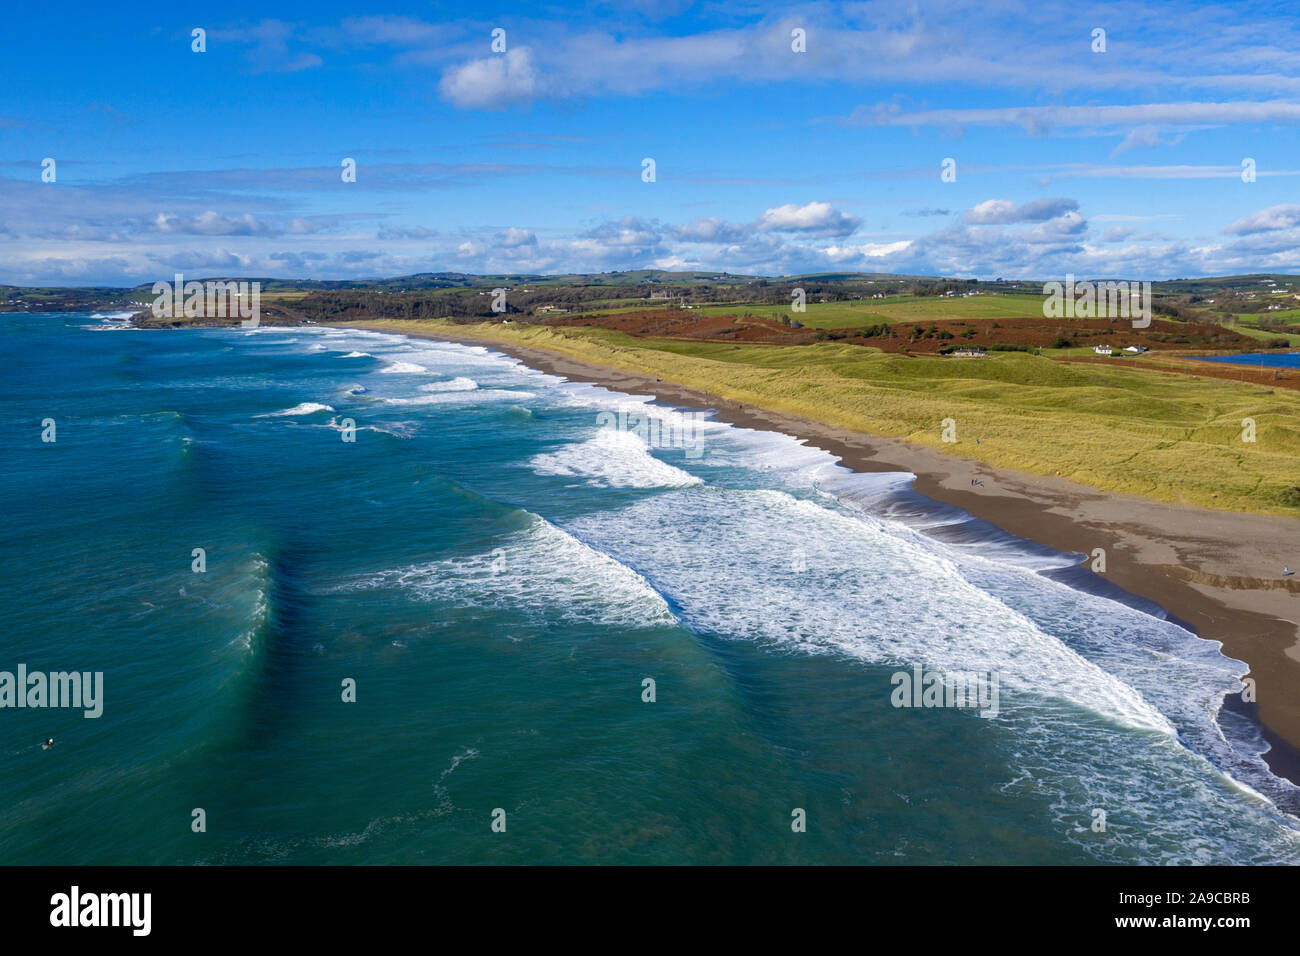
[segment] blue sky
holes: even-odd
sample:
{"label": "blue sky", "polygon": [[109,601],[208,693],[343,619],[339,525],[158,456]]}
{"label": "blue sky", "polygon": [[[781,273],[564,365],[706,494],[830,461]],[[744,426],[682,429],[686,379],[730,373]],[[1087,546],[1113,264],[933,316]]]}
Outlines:
{"label": "blue sky", "polygon": [[[214,4],[12,5],[0,43],[0,282],[12,284],[134,284],[184,274],[354,279],[432,271],[557,273],[663,267],[774,274],[820,271],[869,271],[1042,279],[1073,274],[1137,279],[1300,269],[1300,15],[1292,3],[817,3],[800,5],[652,2],[565,4],[382,3],[362,11],[347,3],[233,2]],[[356,159],[357,182],[341,181],[342,159]],[[206,29],[206,52],[192,52],[192,29]],[[805,31],[807,52],[792,51],[792,30]],[[655,159],[656,181],[642,181],[643,158]],[[44,158],[55,159],[55,182],[41,181]],[[956,160],[955,182],[940,179],[944,159]],[[495,28],[505,29],[505,53],[490,49]],[[1243,182],[1242,161],[1255,160],[1255,181]],[[1093,52],[1095,29],[1105,30],[1106,52]]]}

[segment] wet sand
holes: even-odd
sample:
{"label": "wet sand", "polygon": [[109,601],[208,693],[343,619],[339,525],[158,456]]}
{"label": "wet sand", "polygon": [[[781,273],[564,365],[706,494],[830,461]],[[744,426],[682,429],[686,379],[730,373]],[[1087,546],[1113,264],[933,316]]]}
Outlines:
{"label": "wet sand", "polygon": [[1203,638],[1222,642],[1225,654],[1249,664],[1257,704],[1230,695],[1225,705],[1256,718],[1274,749],[1266,755],[1275,772],[1300,782],[1300,579],[1281,577],[1282,567],[1300,568],[1300,520],[1178,506],[1101,491],[1063,479],[1013,471],[895,439],[876,437],[803,418],[733,402],[709,393],[648,376],[571,359],[556,352],[404,324],[364,323],[357,328],[486,346],[519,359],[533,368],[627,393],[652,395],[664,403],[687,408],[715,410],[720,421],[794,435],[841,458],[845,466],[864,472],[903,471],[915,474],[914,490],[932,499],[955,506],[1014,535],[1063,551],[1091,554],[1096,547],[1106,549],[1106,580],[1161,606]]}

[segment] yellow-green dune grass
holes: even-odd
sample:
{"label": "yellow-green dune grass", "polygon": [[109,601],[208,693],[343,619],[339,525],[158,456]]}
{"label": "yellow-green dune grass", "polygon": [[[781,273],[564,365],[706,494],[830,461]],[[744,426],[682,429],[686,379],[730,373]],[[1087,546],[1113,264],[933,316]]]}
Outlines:
{"label": "yellow-green dune grass", "polygon": [[[459,325],[436,321],[386,321],[354,325],[433,333],[437,331],[552,351],[578,360],[644,374],[707,391],[724,398],[874,435],[896,437],[999,466],[1042,475],[1059,475],[1100,489],[1207,507],[1294,515],[1300,512],[1300,392],[1133,367],[1064,363],[1025,353],[994,353],[984,358],[910,357],[834,343],[797,346],[741,345],[638,339],[607,330],[494,323]],[[955,422],[956,443],[943,442],[945,418]]]}

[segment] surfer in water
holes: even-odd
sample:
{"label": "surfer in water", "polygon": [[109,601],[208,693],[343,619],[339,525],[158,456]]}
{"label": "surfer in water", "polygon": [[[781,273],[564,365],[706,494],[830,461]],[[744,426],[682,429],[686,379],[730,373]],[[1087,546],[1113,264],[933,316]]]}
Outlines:
{"label": "surfer in water", "polygon": [[44,750],[49,750],[53,746],[54,742],[54,738],[49,738],[43,743],[42,748]]}

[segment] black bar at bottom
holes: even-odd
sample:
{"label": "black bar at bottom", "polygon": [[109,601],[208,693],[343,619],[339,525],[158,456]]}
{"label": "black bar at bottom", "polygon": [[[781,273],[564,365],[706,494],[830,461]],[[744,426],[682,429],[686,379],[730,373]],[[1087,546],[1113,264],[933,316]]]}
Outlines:
{"label": "black bar at bottom", "polygon": [[[192,868],[0,868],[0,920],[8,942],[37,937],[93,941],[236,942],[291,936],[295,942],[331,945],[347,940],[460,927],[497,934],[562,932],[570,942],[622,925],[629,934],[657,936],[670,926],[705,923],[735,939],[748,929],[817,934],[817,919],[851,920],[870,937],[887,925],[927,927],[944,940],[1014,938],[1017,930],[1056,929],[1062,938],[1170,938],[1196,934],[1228,945],[1258,930],[1281,931],[1294,904],[1294,872],[1288,868],[901,868],[897,869],[561,868],[417,868],[196,867]],[[71,925],[117,921],[117,926]]]}

